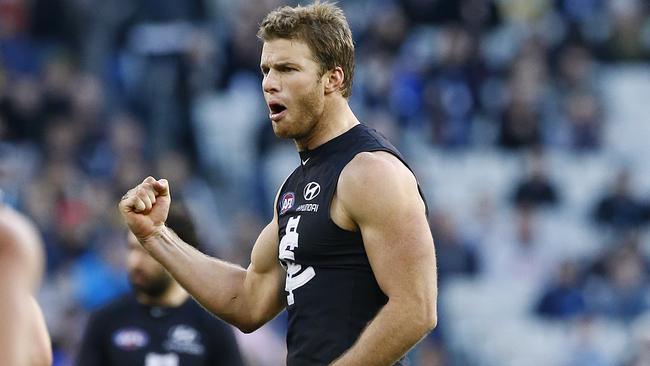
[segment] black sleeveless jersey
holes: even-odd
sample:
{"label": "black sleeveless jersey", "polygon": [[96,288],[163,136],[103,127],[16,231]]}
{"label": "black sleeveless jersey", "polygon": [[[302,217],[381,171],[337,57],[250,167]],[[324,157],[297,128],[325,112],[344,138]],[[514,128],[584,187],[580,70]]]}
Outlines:
{"label": "black sleeveless jersey", "polygon": [[210,314],[193,300],[188,298],[183,304],[177,307],[162,307],[145,305],[138,302],[134,294],[130,294],[116,300],[93,313],[87,324],[75,365],[80,366],[128,366],[132,365],[199,366],[240,366],[244,364],[233,332],[230,326]]}
{"label": "black sleeveless jersey", "polygon": [[277,209],[279,228],[279,260],[287,272],[285,290],[287,294],[288,327],[287,338],[287,366],[327,365],[340,356],[353,345],[363,330],[387,301],[374,276],[368,260],[360,232],[351,232],[340,228],[331,220],[329,208],[336,189],[339,176],[344,167],[360,152],[387,151],[404,161],[400,153],[380,133],[360,123],[343,134],[312,150],[300,152],[301,164],[286,180],[279,193]]}

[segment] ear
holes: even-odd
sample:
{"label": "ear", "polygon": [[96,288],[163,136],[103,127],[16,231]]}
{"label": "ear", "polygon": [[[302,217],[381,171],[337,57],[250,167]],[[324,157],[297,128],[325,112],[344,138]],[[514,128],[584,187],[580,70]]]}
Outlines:
{"label": "ear", "polygon": [[329,94],[341,90],[345,77],[344,70],[343,72],[342,68],[338,66],[333,69],[328,71],[324,75],[324,84],[325,94]]}

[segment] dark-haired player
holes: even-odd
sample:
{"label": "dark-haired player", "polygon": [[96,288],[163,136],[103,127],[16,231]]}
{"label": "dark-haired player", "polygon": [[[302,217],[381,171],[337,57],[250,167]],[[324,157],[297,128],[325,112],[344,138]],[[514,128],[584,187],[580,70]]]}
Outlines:
{"label": "dark-haired player", "polygon": [[[242,365],[242,361],[232,329],[227,325],[207,312],[191,299],[185,290],[169,275],[165,269],[142,248],[133,234],[129,233],[127,264],[129,279],[134,291],[92,314],[86,329],[77,362],[78,366],[122,366],[131,365],[154,366],[221,366]],[[196,246],[197,240],[191,219],[183,206],[176,202],[171,207],[167,223],[174,231],[186,238],[191,245]]]}

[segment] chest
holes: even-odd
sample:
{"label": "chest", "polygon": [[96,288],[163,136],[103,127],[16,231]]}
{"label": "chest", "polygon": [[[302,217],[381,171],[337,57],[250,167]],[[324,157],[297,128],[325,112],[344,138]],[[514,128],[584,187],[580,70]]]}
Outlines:
{"label": "chest", "polygon": [[203,331],[195,324],[183,320],[165,319],[156,322],[150,321],[125,321],[117,323],[108,335],[110,339],[106,340],[109,345],[107,352],[112,365],[134,365],[155,366],[204,365],[208,360],[207,339]]}
{"label": "chest", "polygon": [[324,163],[323,165],[311,168],[300,167],[291,175],[285,183],[279,196],[277,209],[279,229],[279,260],[284,263],[296,263],[312,265],[323,265],[334,264],[347,253],[359,251],[363,247],[359,233],[345,229],[340,226],[341,219],[334,215],[340,215],[335,200],[335,196],[340,170]]}

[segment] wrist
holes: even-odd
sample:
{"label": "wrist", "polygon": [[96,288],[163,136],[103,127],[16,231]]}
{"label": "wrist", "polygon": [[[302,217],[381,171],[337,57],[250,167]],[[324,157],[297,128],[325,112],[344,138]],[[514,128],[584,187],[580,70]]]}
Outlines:
{"label": "wrist", "polygon": [[153,244],[163,237],[167,229],[165,225],[161,224],[162,225],[156,225],[154,229],[153,229],[151,233],[141,238],[138,238],[138,240],[143,247],[148,250]]}

